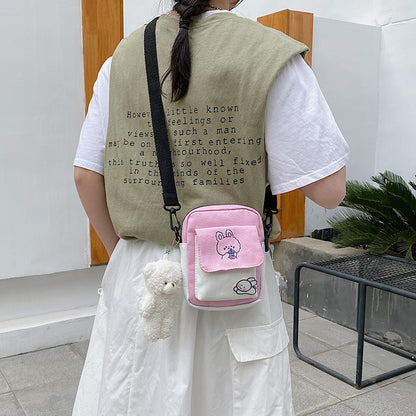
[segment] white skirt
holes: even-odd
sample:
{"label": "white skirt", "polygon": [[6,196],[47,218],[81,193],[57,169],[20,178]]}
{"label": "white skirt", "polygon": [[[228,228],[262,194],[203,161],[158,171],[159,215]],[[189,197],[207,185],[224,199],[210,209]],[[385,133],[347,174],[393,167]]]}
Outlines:
{"label": "white skirt", "polygon": [[[248,308],[234,311],[203,311],[190,307],[184,299],[171,337],[154,343],[147,341],[143,336],[138,308],[145,287],[142,270],[147,263],[161,259],[167,247],[148,242],[120,240],[111,258],[103,279],[101,293],[87,357],[81,378],[73,411],[73,416],[259,416],[293,416],[288,350],[288,337],[283,319],[277,281],[270,256],[266,255],[266,277],[262,283],[262,301]],[[169,256],[169,260],[180,261],[179,249],[175,249]]]}

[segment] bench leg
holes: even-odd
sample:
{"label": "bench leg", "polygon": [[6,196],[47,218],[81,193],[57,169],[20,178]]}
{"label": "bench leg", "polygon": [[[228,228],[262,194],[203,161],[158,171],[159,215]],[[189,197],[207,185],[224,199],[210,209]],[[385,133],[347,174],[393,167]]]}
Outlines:
{"label": "bench leg", "polygon": [[363,283],[359,283],[358,288],[358,297],[357,302],[358,306],[357,313],[357,328],[358,338],[357,351],[356,374],[356,388],[362,388],[363,357],[364,351],[364,339],[365,323],[366,301],[366,290],[367,286]]}
{"label": "bench leg", "polygon": [[299,310],[300,304],[299,306],[300,278],[300,271],[302,267],[300,264],[296,269],[295,273],[294,292],[294,308],[293,331],[293,346],[296,354],[299,355],[300,353],[298,342],[299,330]]}

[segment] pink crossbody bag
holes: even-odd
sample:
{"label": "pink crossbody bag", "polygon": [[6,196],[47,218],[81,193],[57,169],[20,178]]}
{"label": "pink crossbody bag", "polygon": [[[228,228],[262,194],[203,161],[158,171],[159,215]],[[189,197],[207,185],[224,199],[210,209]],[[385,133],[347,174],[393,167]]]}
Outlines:
{"label": "pink crossbody bag", "polygon": [[235,205],[215,205],[201,207],[193,210],[185,218],[182,229],[181,258],[185,296],[190,304],[195,307],[207,309],[234,309],[251,305],[260,299],[262,276],[264,272],[264,252],[263,247],[264,235],[262,218],[256,210],[245,206]]}
{"label": "pink crossbody bag", "polygon": [[144,36],[145,58],[151,113],[164,202],[164,209],[169,212],[171,228],[175,233],[176,240],[180,245],[184,292],[186,300],[193,307],[210,310],[224,310],[248,307],[260,301],[262,281],[264,273],[264,255],[268,248],[268,241],[271,231],[272,217],[276,212],[276,198],[271,195],[270,188],[266,189],[265,208],[266,218],[263,222],[261,215],[255,209],[239,205],[213,205],[196,208],[186,215],[182,228],[176,214],[181,208],[178,200],[174,178],[168,136],[160,91],[160,82],[158,69],[155,32],[157,18],[147,25]]}

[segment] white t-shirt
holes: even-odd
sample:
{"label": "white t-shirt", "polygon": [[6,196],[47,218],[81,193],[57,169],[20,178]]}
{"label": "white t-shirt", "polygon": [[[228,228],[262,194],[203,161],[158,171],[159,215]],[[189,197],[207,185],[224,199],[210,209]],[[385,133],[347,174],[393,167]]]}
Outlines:
{"label": "white t-shirt", "polygon": [[[265,122],[265,142],[268,161],[268,178],[273,194],[281,194],[309,184],[336,172],[346,164],[349,153],[349,148],[343,137],[323,96],[313,72],[299,54],[291,59],[280,72],[270,90],[267,103]],[[82,128],[74,165],[104,174],[104,156],[108,122],[109,102],[109,86],[111,63],[111,57],[103,65],[94,84],[93,94],[85,121]],[[142,92],[147,96],[147,91]]]}

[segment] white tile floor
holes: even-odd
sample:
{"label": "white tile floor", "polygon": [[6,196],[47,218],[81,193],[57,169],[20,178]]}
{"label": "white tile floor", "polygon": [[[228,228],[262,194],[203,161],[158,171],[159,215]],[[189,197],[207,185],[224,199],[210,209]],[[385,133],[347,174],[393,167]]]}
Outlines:
{"label": "white tile floor", "polygon": [[[70,416],[73,402],[88,343],[78,343],[6,358],[0,360],[0,416]],[[414,416],[416,412],[416,371],[398,377],[361,390],[357,390],[298,359],[290,345],[290,354],[294,404],[297,415],[332,416]],[[302,352],[353,378],[355,361],[356,336],[354,332],[318,317],[306,311],[301,311],[299,340]],[[371,345],[366,345],[364,376],[367,377],[410,362]],[[291,305],[284,304],[284,313],[290,336],[292,332],[293,309]]]}
{"label": "white tile floor", "polygon": [[[416,371],[358,390],[298,359],[290,344],[293,394],[296,415],[333,416],[374,416],[416,416]],[[355,368],[357,340],[356,332],[318,317],[303,310],[300,315],[299,338],[299,345],[302,352],[306,355],[353,379],[355,378]],[[367,378],[412,362],[408,360],[366,343],[364,350],[364,360],[363,377]],[[292,335],[293,309],[291,305],[284,304],[284,309],[289,335]]]}

